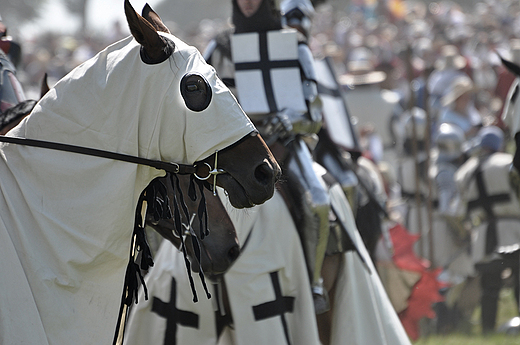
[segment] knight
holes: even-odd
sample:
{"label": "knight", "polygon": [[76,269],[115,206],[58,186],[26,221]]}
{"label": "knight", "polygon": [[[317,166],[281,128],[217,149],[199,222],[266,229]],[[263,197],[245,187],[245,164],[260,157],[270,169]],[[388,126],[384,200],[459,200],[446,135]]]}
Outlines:
{"label": "knight", "polygon": [[307,40],[310,36],[310,34],[312,23],[312,18],[315,12],[314,7],[310,0],[283,0],[280,5],[281,12],[282,16],[282,24],[287,27],[291,27],[294,28],[304,35]]}
{"label": "knight", "polygon": [[513,158],[511,154],[503,152],[504,134],[500,128],[493,126],[481,128],[477,135],[478,141],[478,150],[473,150],[473,155],[456,171],[455,178],[460,196],[460,200],[453,208],[460,221],[470,225],[469,230],[472,238],[471,247],[472,260],[480,277],[482,293],[480,304],[482,309],[481,320],[483,334],[495,331],[498,298],[500,290],[503,285],[502,273],[505,268],[510,268],[513,275],[515,284],[515,295],[518,302],[518,270],[520,206],[518,199],[510,180],[510,169]]}
{"label": "knight", "polygon": [[207,62],[213,65],[220,77],[236,95],[242,107],[254,123],[273,151],[282,152],[277,158],[283,169],[286,181],[281,187],[281,191],[288,205],[300,235],[312,288],[316,312],[321,313],[329,309],[328,299],[322,284],[320,272],[328,241],[330,202],[323,183],[313,170],[314,163],[311,152],[316,143],[316,136],[322,124],[321,102],[318,96],[313,56],[307,44],[305,35],[299,31],[283,27],[280,9],[276,5],[274,0],[232,0],[232,16],[233,28],[218,35],[209,44],[204,54]]}
{"label": "knight", "polygon": [[474,277],[474,270],[469,252],[467,249],[469,240],[468,232],[462,227],[466,224],[455,221],[451,217],[453,213],[452,206],[458,200],[459,195],[455,179],[456,170],[467,160],[467,152],[465,136],[463,130],[459,127],[450,123],[443,123],[439,128],[433,138],[433,146],[430,152],[430,163],[428,172],[431,189],[430,200],[432,200],[431,219],[431,234],[428,238],[428,247],[431,251],[429,257],[433,267],[442,267],[443,270],[438,279],[446,283],[446,288],[441,289],[441,293],[445,296],[445,300],[435,304],[435,309],[437,316],[436,328],[439,333],[449,332],[462,325],[469,319],[468,315],[472,308],[465,308],[472,303],[463,303],[471,299],[469,293],[464,293],[472,286],[470,277]]}
{"label": "knight", "polygon": [[464,162],[466,158],[464,151],[465,138],[464,133],[459,127],[449,123],[444,123],[439,128],[434,138],[434,147],[432,150],[432,163],[428,174],[434,183],[434,187],[433,191],[438,201],[437,208],[440,214],[444,214],[448,213],[452,202],[456,196],[456,187],[454,178],[455,172]]}

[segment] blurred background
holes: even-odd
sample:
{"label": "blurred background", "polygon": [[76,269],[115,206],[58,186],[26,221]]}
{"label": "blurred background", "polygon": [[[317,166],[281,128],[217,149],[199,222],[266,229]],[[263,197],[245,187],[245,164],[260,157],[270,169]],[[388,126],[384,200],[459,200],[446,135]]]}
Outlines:
{"label": "blurred background", "polygon": [[[18,66],[19,75],[28,97],[32,97],[45,70],[49,73],[51,85],[74,67],[87,59],[107,45],[129,34],[124,15],[123,0],[0,0],[0,15],[11,39],[21,44],[23,53],[22,66]],[[419,15],[422,19],[432,13],[439,18],[447,16],[450,12],[467,11],[475,12],[475,2],[470,0],[432,2],[432,1],[374,0],[330,0],[316,2],[318,14],[319,27],[315,28],[316,35],[324,34],[331,37],[333,31],[337,31],[336,38],[329,37],[325,40],[341,41],[356,24],[352,21],[359,21],[354,17],[362,11],[366,19],[371,20],[373,29],[384,29],[386,22],[395,20],[387,17],[389,10],[402,19],[418,15],[410,13],[420,11]],[[131,3],[138,11],[148,2],[177,36],[202,50],[215,33],[227,25],[231,11],[231,2],[227,0],[191,0],[187,1],[173,0],[135,0]],[[398,30],[397,25],[388,30]],[[424,25],[419,29],[424,30]]]}

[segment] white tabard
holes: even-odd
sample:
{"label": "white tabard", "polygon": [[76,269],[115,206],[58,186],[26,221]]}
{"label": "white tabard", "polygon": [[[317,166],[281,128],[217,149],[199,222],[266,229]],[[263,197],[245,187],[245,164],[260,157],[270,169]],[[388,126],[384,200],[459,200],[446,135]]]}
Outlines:
{"label": "white tabard", "polygon": [[235,34],[231,36],[232,59],[235,65],[235,80],[238,100],[246,113],[250,115],[272,113],[288,108],[298,111],[305,112],[307,109],[303,92],[298,59],[298,44],[296,30],[288,30]]}

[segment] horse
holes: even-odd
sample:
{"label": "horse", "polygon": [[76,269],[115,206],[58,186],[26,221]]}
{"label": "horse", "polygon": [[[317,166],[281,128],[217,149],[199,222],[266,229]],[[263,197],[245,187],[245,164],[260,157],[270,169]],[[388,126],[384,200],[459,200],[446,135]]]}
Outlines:
{"label": "horse", "polygon": [[[263,203],[273,195],[279,168],[273,156],[232,95],[196,50],[168,33],[158,15],[146,5],[141,17],[126,0],[124,8],[131,35],[111,45],[72,71],[48,91],[29,114],[1,140],[0,153],[0,200],[2,276],[10,278],[1,280],[0,343],[52,344],[77,343],[98,343],[117,342],[125,321],[127,306],[131,304],[136,281],[134,255],[136,250],[143,249],[143,242],[138,242],[145,205],[142,191],[157,177],[163,176],[165,170],[196,175],[224,188],[234,207],[242,208]],[[62,148],[82,148],[84,152],[108,151],[110,159],[73,152],[32,146],[35,142]],[[195,170],[195,162],[207,172]]]}

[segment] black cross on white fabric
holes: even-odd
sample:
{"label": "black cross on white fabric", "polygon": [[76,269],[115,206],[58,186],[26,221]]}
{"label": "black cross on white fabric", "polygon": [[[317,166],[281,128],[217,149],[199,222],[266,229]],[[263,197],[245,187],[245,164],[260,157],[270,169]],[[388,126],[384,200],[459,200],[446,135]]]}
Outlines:
{"label": "black cross on white fabric", "polygon": [[271,70],[279,68],[292,68],[296,67],[299,68],[299,60],[269,60],[267,36],[267,32],[259,32],[259,47],[260,61],[254,62],[245,62],[235,63],[235,71],[248,70],[260,70],[262,73],[262,77],[267,100],[270,112],[277,112],[283,109],[278,109],[275,98],[271,78]]}
{"label": "black cross on white fabric", "polygon": [[167,325],[164,340],[164,345],[175,345],[176,343],[177,324],[187,327],[199,328],[199,316],[193,312],[178,310],[176,306],[176,282],[174,278],[172,278],[170,297],[170,302],[168,303],[164,302],[157,297],[153,297],[152,311],[167,319]]}
{"label": "black cross on white fabric", "polygon": [[253,307],[253,312],[255,317],[255,321],[258,321],[278,316],[281,317],[282,324],[287,342],[287,344],[291,345],[287,323],[285,317],[285,313],[289,312],[293,312],[295,297],[287,296],[282,296],[282,293],[278,275],[278,271],[269,273],[275,294],[275,300],[258,305]]}
{"label": "black cross on white fabric", "polygon": [[486,233],[486,254],[493,252],[498,244],[498,242],[496,230],[497,220],[493,210],[494,204],[504,202],[510,202],[510,195],[507,193],[502,193],[494,195],[489,195],[486,188],[480,164],[475,173],[475,178],[479,195],[477,199],[468,202],[468,212],[476,208],[481,207],[485,212],[488,219],[488,227]]}

